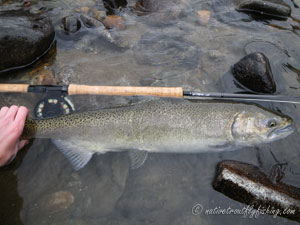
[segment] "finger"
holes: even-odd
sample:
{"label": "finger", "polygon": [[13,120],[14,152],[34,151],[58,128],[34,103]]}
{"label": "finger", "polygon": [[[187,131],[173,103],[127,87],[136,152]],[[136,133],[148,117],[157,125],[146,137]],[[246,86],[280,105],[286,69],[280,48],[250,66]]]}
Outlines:
{"label": "finger", "polygon": [[29,143],[29,141],[27,140],[20,140],[17,147],[17,151],[21,150],[25,145]]}
{"label": "finger", "polygon": [[14,105],[10,107],[5,116],[4,119],[13,121],[14,120],[18,110],[18,107]]}
{"label": "finger", "polygon": [[9,109],[9,108],[5,106],[6,107],[2,107],[0,111],[0,118],[4,117],[4,116],[7,112]]}
{"label": "finger", "polygon": [[15,122],[20,123],[24,124],[23,125],[24,127],[25,120],[28,114],[28,109],[26,107],[22,106],[21,106],[17,112],[16,116],[15,117]]}

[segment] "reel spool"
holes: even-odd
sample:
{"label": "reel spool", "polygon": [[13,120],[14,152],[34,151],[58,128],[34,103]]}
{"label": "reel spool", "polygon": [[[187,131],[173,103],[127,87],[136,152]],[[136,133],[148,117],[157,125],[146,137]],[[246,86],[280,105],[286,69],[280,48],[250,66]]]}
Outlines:
{"label": "reel spool", "polygon": [[76,110],[75,109],[73,102],[67,96],[63,96],[59,95],[61,96],[50,96],[45,98],[38,102],[34,110],[36,118],[41,119],[55,117],[72,113]]}

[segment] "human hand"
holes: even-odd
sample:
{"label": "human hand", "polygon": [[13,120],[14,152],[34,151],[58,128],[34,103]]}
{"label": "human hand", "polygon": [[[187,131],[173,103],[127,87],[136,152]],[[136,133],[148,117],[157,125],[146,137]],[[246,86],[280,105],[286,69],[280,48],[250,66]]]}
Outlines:
{"label": "human hand", "polygon": [[7,107],[2,107],[0,111],[0,166],[7,164],[10,160],[14,158],[14,157],[20,149],[24,147],[28,142],[27,140],[20,140],[20,137],[23,131],[25,123],[26,118],[28,114],[28,110],[25,106],[18,107],[14,105],[9,108]]}

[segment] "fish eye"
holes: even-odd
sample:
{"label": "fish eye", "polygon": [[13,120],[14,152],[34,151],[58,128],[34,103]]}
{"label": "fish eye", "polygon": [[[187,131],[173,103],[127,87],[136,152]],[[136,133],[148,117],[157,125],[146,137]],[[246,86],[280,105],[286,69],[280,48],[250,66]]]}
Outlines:
{"label": "fish eye", "polygon": [[269,128],[273,128],[277,126],[277,121],[274,119],[270,119],[269,121],[268,119],[267,126]]}

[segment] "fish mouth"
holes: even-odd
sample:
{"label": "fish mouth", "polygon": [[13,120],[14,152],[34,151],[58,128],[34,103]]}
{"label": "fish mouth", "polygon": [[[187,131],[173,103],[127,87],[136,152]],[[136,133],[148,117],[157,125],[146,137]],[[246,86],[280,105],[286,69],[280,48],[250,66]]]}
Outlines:
{"label": "fish mouth", "polygon": [[270,139],[282,138],[286,137],[294,132],[295,129],[293,125],[289,124],[281,128],[276,128],[270,131],[268,135],[266,136]]}

